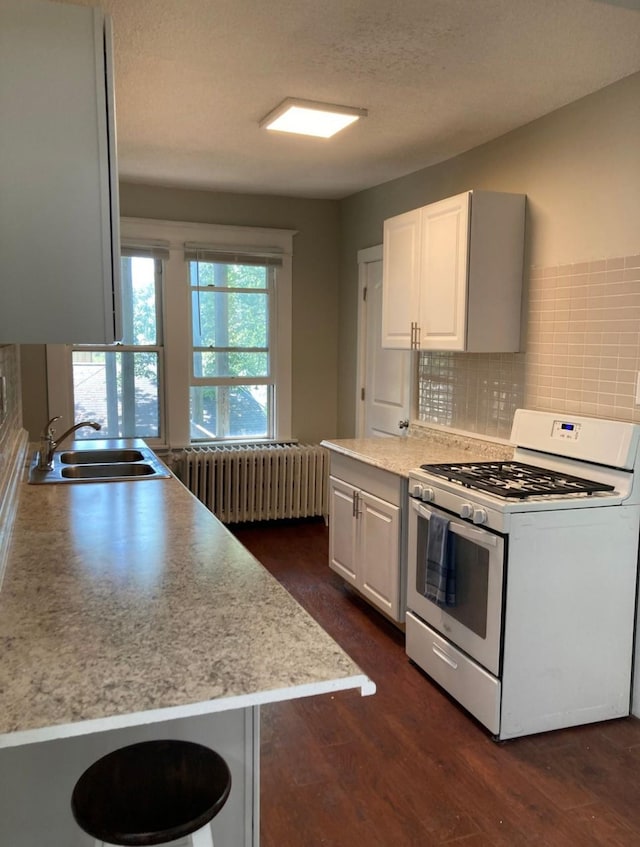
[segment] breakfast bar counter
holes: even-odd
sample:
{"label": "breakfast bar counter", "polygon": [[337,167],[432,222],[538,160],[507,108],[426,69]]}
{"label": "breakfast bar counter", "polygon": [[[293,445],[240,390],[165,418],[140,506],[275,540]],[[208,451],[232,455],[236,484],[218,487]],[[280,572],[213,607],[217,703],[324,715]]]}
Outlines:
{"label": "breakfast bar counter", "polygon": [[[18,485],[18,501],[0,597],[0,748],[0,768],[0,843],[21,844],[19,820],[13,828],[16,769],[31,780],[21,790],[38,791],[33,781],[44,780],[44,805],[63,783],[65,810],[73,781],[93,758],[132,739],[160,736],[188,737],[210,743],[229,757],[246,825],[233,843],[257,844],[258,706],[265,703],[352,688],[373,694],[375,686],[331,638],[197,499],[175,478],[116,482],[28,485],[26,479]],[[71,822],[63,821],[59,843],[76,844]],[[38,771],[57,757],[56,764],[45,779]],[[226,810],[219,816],[223,827]]]}

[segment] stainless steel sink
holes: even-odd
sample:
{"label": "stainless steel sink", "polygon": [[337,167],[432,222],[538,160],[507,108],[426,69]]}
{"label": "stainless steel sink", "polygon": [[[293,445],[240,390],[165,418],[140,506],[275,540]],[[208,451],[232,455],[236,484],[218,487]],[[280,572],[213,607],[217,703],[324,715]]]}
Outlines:
{"label": "stainless steel sink", "polygon": [[54,452],[52,468],[43,470],[38,467],[39,453],[34,454],[28,480],[30,484],[108,482],[159,479],[171,477],[170,472],[150,448],[140,439],[132,440],[134,444],[122,444],[122,440],[106,440],[102,442],[92,441],[91,446],[78,446],[78,441],[71,450]]}
{"label": "stainless steel sink", "polygon": [[130,463],[144,460],[144,454],[139,450],[130,448],[110,449],[106,449],[89,450],[81,450],[65,451],[59,454],[61,463],[68,465],[79,465],[113,463]]}
{"label": "stainless steel sink", "polygon": [[93,479],[103,479],[124,478],[153,475],[155,473],[154,469],[151,465],[144,463],[133,464],[131,463],[114,463],[110,464],[75,465],[63,467],[60,472],[61,476],[66,479],[84,480]]}

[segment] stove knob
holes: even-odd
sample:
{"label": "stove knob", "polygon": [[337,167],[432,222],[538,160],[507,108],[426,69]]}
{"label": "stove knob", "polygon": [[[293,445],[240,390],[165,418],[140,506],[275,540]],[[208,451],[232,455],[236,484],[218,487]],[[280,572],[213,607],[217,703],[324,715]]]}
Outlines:
{"label": "stove knob", "polygon": [[410,495],[415,498],[419,499],[422,497],[423,487],[420,483],[414,483],[411,488]]}
{"label": "stove knob", "polygon": [[472,520],[474,524],[484,524],[488,521],[488,516],[486,510],[481,508],[473,509]]}
{"label": "stove knob", "polygon": [[421,498],[423,502],[432,502],[434,499],[434,492],[432,488],[424,487],[421,493]]}
{"label": "stove knob", "polygon": [[471,518],[474,512],[472,504],[465,503],[460,507],[460,511],[459,513],[461,518],[466,519]]}

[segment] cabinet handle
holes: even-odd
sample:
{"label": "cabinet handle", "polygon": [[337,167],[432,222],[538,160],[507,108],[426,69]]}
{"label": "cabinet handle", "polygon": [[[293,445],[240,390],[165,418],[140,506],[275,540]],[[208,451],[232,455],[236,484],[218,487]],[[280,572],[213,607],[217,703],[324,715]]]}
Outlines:
{"label": "cabinet handle", "polygon": [[358,492],[354,490],[352,497],[353,506],[352,510],[352,514],[354,518],[358,518],[358,510],[357,506]]}
{"label": "cabinet handle", "polygon": [[420,344],[420,329],[417,322],[411,322],[411,326],[410,347],[411,350],[419,350]]}

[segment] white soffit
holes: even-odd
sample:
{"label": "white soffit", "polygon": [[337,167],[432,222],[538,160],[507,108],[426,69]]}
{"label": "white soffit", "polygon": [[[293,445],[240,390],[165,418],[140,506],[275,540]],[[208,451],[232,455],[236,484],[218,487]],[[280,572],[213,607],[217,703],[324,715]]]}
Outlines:
{"label": "white soffit", "polygon": [[[340,198],[457,155],[640,70],[640,0],[367,0],[179,0],[97,0],[114,18],[119,166],[122,180],[225,191],[327,198]],[[288,97],[357,105],[368,110],[368,117],[330,141],[262,131],[258,122],[275,104]],[[83,5],[95,5],[96,0],[72,0]]]}

